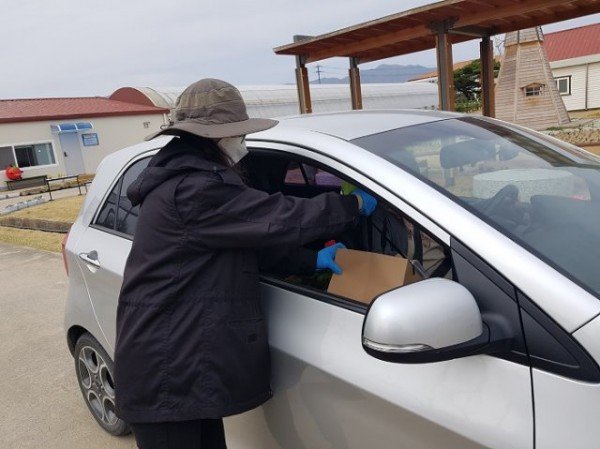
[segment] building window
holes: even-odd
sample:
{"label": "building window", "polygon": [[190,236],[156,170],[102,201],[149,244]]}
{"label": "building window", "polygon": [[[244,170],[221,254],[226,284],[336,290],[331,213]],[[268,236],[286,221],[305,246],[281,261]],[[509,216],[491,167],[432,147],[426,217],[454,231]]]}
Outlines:
{"label": "building window", "polygon": [[542,89],[543,85],[535,83],[536,84],[531,84],[527,86],[526,85],[524,89],[525,93],[525,96],[528,97],[541,96],[542,94]]}
{"label": "building window", "polygon": [[571,76],[565,76],[563,77],[559,77],[555,78],[558,90],[561,95],[571,95]]}
{"label": "building window", "polygon": [[0,170],[4,170],[7,166],[16,164],[15,163],[15,161],[12,147],[0,147]]}
{"label": "building window", "polygon": [[15,146],[14,148],[17,164],[21,168],[55,164],[54,154],[51,145],[48,143],[41,143],[43,144],[38,144]]}
{"label": "building window", "polygon": [[53,148],[51,143],[35,143],[37,144],[20,145],[0,147],[0,169],[10,165],[15,165],[21,168],[42,166],[49,165],[55,165],[56,161]]}

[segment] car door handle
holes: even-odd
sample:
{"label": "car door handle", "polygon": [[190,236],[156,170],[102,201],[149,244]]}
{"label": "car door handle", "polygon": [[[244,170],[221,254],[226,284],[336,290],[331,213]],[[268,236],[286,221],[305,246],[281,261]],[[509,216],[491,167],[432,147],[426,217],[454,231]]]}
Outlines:
{"label": "car door handle", "polygon": [[97,251],[94,250],[87,253],[79,253],[79,258],[85,262],[86,263],[94,267],[98,268],[100,267],[100,263],[98,259],[98,255]]}

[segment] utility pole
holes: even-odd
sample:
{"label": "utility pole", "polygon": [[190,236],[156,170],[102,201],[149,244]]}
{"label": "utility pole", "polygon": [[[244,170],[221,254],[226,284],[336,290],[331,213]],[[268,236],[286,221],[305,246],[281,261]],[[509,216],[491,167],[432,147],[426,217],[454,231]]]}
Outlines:
{"label": "utility pole", "polygon": [[321,75],[322,71],[321,69],[321,65],[317,65],[316,68],[318,79],[318,83],[321,84]]}

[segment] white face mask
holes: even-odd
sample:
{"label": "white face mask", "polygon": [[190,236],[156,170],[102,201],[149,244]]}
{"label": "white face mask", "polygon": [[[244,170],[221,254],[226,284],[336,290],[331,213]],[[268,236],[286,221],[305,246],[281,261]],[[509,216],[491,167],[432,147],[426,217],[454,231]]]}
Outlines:
{"label": "white face mask", "polygon": [[220,149],[230,157],[234,164],[237,164],[248,152],[245,143],[245,137],[229,137],[218,140],[217,144]]}

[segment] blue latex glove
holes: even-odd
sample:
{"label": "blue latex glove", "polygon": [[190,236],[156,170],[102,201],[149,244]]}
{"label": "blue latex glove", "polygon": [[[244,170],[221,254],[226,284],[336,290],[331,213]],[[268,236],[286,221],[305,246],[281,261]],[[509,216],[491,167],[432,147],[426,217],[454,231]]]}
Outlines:
{"label": "blue latex glove", "polygon": [[340,243],[321,249],[317,254],[317,261],[316,266],[317,270],[329,269],[336,274],[342,274],[342,270],[339,265],[335,261],[335,256],[338,249],[342,248],[346,248],[344,244]]}
{"label": "blue latex glove", "polygon": [[370,216],[376,208],[377,204],[377,200],[372,196],[361,189],[357,188],[350,193],[354,195],[361,198],[362,204],[359,210],[360,214],[366,216]]}

